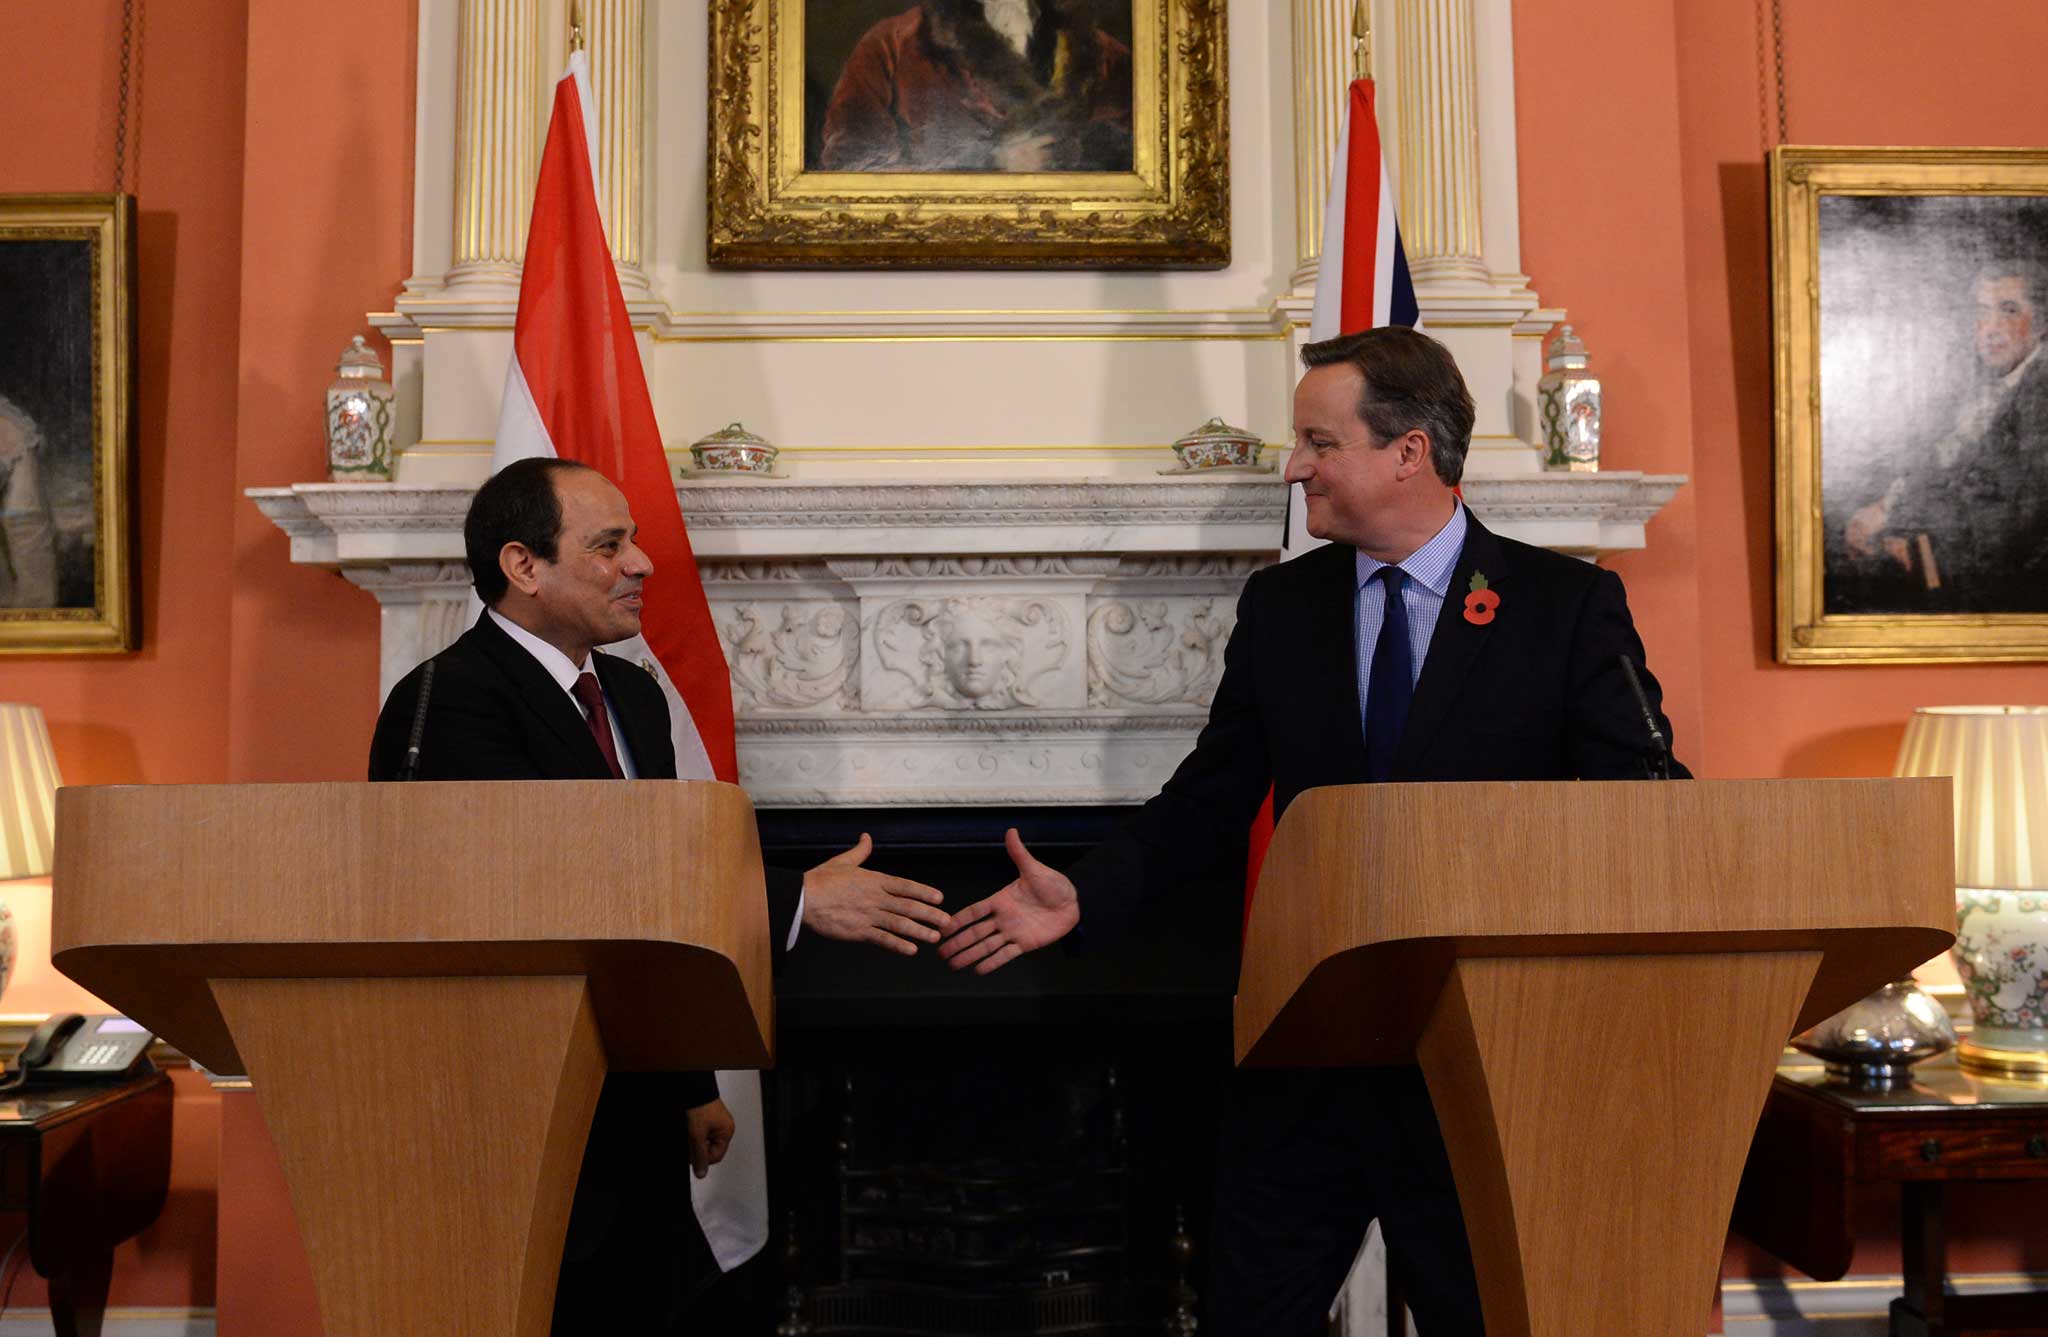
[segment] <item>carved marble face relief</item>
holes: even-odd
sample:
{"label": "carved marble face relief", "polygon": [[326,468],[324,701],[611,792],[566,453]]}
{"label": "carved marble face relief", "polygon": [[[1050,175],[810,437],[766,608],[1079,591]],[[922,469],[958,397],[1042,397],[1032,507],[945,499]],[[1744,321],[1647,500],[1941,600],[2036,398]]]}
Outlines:
{"label": "carved marble face relief", "polygon": [[898,600],[877,616],[874,641],[879,664],[888,671],[883,708],[1004,709],[1038,704],[1032,686],[1064,663],[1069,651],[1066,613],[1050,601],[1036,597],[961,596],[939,600]]}
{"label": "carved marble face relief", "polygon": [[1006,676],[1013,677],[1022,651],[1022,638],[1003,633],[989,618],[965,607],[946,609],[935,622],[947,683],[955,695],[968,702],[979,701],[995,692]]}

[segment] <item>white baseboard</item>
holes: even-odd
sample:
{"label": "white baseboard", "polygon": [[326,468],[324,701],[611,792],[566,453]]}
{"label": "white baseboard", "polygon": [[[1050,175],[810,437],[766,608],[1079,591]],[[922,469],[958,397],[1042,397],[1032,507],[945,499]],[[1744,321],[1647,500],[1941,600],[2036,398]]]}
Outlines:
{"label": "white baseboard", "polygon": [[[104,1317],[103,1337],[216,1337],[215,1310],[209,1309],[109,1308]],[[54,1337],[55,1329],[48,1309],[10,1309],[0,1319],[0,1337]]]}
{"label": "white baseboard", "polygon": [[[1736,1337],[1887,1337],[1889,1303],[1904,1292],[1902,1276],[1857,1276],[1832,1282],[1796,1281],[1725,1281],[1722,1290],[1724,1333]],[[1951,1278],[1950,1293],[1968,1295],[2021,1291],[2048,1291],[2048,1273],[2014,1273]]]}

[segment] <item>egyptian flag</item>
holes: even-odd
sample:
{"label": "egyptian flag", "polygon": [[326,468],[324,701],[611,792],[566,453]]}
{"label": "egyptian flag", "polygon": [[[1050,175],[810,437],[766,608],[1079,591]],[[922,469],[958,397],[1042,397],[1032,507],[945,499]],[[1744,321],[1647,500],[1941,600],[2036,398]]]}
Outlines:
{"label": "egyptian flag", "polygon": [[[578,51],[557,86],[531,214],[514,337],[492,467],[531,456],[555,456],[595,467],[623,491],[640,530],[636,542],[649,555],[656,574],[644,585],[643,635],[605,648],[651,671],[667,696],[679,778],[737,782],[735,728],[727,663],[708,607],[662,445],[638,348],[604,232],[595,173],[597,124],[586,55]],[[691,1187],[699,1221],[720,1267],[728,1271],[758,1251],[768,1236],[766,1184],[758,1073],[720,1072],[717,1083],[738,1127],[727,1157]]]}
{"label": "egyptian flag", "polygon": [[[1398,229],[1392,182],[1385,163],[1374,109],[1375,89],[1372,80],[1358,79],[1350,84],[1347,111],[1336,151],[1325,212],[1321,254],[1310,326],[1312,342],[1391,323],[1421,329],[1418,305]],[[1247,921],[1260,867],[1274,830],[1273,800],[1270,791],[1251,830],[1245,900]],[[1289,489],[1287,533],[1283,537],[1282,561],[1302,555],[1325,542],[1306,533],[1306,505],[1296,484]]]}

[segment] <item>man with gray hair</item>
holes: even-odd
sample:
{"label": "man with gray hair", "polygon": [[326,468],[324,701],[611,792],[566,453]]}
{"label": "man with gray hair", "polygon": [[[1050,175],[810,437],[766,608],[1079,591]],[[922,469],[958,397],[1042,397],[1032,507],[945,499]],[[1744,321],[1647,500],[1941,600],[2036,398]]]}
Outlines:
{"label": "man with gray hair", "polygon": [[58,589],[55,527],[42,480],[42,434],[32,417],[6,397],[0,394],[0,608],[48,608],[56,606]]}
{"label": "man with gray hair", "polygon": [[[1285,477],[1303,485],[1309,533],[1328,545],[1253,574],[1242,595],[1207,723],[1192,754],[1124,832],[1063,874],[1033,859],[1015,829],[1006,836],[1018,879],[956,915],[940,957],[983,974],[1065,936],[1086,920],[1091,951],[1161,915],[1238,920],[1249,827],[1270,790],[1276,818],[1306,788],[1385,782],[1644,778],[1659,762],[1622,663],[1636,664],[1654,710],[1660,699],[1617,576],[1590,563],[1492,535],[1456,493],[1475,419],[1474,404],[1449,350],[1415,330],[1391,325],[1308,345],[1294,403],[1294,442]],[[1381,1221],[1389,1258],[1424,1337],[1481,1333],[1480,1300],[1454,1184],[1430,1096],[1416,1067],[1235,1072],[1223,1115],[1206,1331],[1225,1337],[1316,1337],[1372,1220]],[[1455,839],[1459,817],[1446,815],[1444,838]]]}
{"label": "man with gray hair", "polygon": [[1880,497],[1857,510],[1845,526],[1844,546],[1868,568],[1892,572],[1914,610],[1966,612],[2048,612],[2048,355],[2040,351],[2048,326],[2048,265],[2015,258],[1984,265],[1973,279],[1974,347],[1981,375],[1961,404],[1951,432],[1909,457]]}

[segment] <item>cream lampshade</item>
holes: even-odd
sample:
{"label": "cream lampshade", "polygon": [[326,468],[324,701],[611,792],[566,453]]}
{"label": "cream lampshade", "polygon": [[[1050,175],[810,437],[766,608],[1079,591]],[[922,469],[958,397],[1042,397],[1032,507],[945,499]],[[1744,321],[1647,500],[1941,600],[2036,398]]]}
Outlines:
{"label": "cream lampshade", "polygon": [[1950,776],[1954,783],[1958,940],[1953,953],[1974,1015],[1973,1035],[1959,1049],[1962,1062],[1976,1069],[2011,1075],[2048,1076],[2048,707],[1930,707],[1917,710],[1907,725],[1895,770],[1898,776]]}
{"label": "cream lampshade", "polygon": [[0,881],[46,875],[51,871],[54,840],[55,793],[61,782],[49,734],[40,708],[27,704],[0,703]]}
{"label": "cream lampshade", "polygon": [[[32,705],[0,702],[0,882],[48,875],[53,863],[55,794],[60,782],[54,751],[41,711]],[[4,991],[15,964],[17,941],[12,911],[0,901],[0,991]]]}

